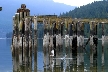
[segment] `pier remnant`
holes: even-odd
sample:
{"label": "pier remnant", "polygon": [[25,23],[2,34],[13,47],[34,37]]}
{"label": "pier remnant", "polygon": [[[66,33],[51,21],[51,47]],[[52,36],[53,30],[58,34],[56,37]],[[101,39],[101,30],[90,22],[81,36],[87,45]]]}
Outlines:
{"label": "pier remnant", "polygon": [[[26,5],[22,3],[21,8],[17,9],[17,11],[13,17],[13,32],[11,49],[12,53],[13,65],[13,72],[32,72],[32,71],[36,72],[38,71],[37,62],[38,44],[39,46],[37,35],[38,37],[38,30],[39,32],[38,26],[39,24],[43,24],[44,28],[44,34],[43,38],[40,38],[43,40],[43,44],[44,60],[44,68],[46,69],[52,67],[57,70],[51,70],[53,71],[60,72],[62,69],[62,64],[61,60],[53,60],[54,56],[55,58],[59,58],[67,54],[68,57],[75,58],[75,60],[69,60],[69,63],[67,63],[70,71],[74,71],[70,68],[75,68],[75,71],[80,70],[80,65],[81,66],[84,65],[84,50],[86,50],[87,49],[83,47],[85,46],[89,43],[90,45],[90,59],[91,67],[92,69],[94,62],[96,67],[97,63],[97,59],[96,61],[97,53],[97,46],[98,42],[97,29],[98,24],[102,22],[103,21],[106,23],[108,23],[108,22],[106,19],[102,20],[96,19],[98,20],[93,21],[89,19],[74,19],[67,17],[59,17],[56,15],[38,15],[30,16],[30,10],[26,8]],[[105,25],[106,24],[102,23],[102,45],[102,64],[104,64],[104,49],[103,49],[105,41],[106,41],[105,30],[104,30]],[[85,29],[88,29],[88,27],[85,28],[85,24],[88,24],[90,27],[90,35],[86,44],[86,45],[84,45],[84,41]],[[89,30],[86,30],[87,33],[85,34],[89,34]],[[54,51],[53,55],[51,55],[51,51]],[[82,69],[81,71],[84,71],[84,67]],[[79,67],[77,67],[78,65]]]}

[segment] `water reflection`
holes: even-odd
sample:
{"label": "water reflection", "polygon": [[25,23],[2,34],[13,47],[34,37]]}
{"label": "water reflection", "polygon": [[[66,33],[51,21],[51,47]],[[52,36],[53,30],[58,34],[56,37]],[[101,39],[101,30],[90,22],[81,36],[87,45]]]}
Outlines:
{"label": "water reflection", "polygon": [[[40,39],[38,39],[38,45],[39,43],[38,50],[38,51],[42,53],[40,55],[39,53],[37,54],[41,56],[38,57],[42,59],[43,60],[38,61],[38,67],[43,67],[39,69],[43,70],[41,71],[48,72],[107,72],[108,70],[108,59],[107,55],[108,51],[107,53],[108,45],[107,47],[108,42],[104,42],[104,47],[102,44],[102,40],[100,39],[98,41],[98,45],[97,43],[96,48],[95,46],[91,46],[90,43],[87,44],[84,50],[82,46],[79,46],[77,49],[77,53],[75,54],[73,49],[72,51],[71,45],[70,45],[66,47],[65,48],[65,44],[58,47],[56,47],[56,56],[53,58],[54,57],[50,57],[51,51],[52,49],[53,51],[53,48],[49,48],[48,46],[45,47],[41,44],[43,44],[43,38]],[[75,58],[73,59],[67,59],[66,62],[66,66],[62,66],[64,65],[63,60],[59,59],[53,59],[55,58],[62,58],[64,57],[64,53],[68,55],[67,56],[66,58]],[[88,39],[85,38],[84,43],[85,45]],[[102,37],[98,37],[100,38]],[[43,66],[40,66],[41,65]]]}
{"label": "water reflection", "polygon": [[[76,60],[76,59],[70,60],[66,60],[67,66],[65,71],[64,72],[107,72],[108,70],[108,55],[107,57],[108,53],[107,51],[108,47],[107,44],[108,42],[105,43],[104,48],[104,56],[105,54],[104,59],[104,65],[102,62],[102,56],[103,58],[102,53],[102,44],[101,46],[102,42],[103,41],[98,41],[97,51],[97,55],[96,59],[93,59],[93,63],[91,67],[90,60],[90,55],[89,57],[90,53],[90,47],[89,43],[86,47],[87,52],[84,51],[84,55],[81,55],[81,52],[79,57],[78,55],[77,54],[77,59],[80,58],[78,59],[80,60]],[[48,62],[49,62],[49,57],[48,52],[47,55],[46,53],[43,61],[46,60],[46,64],[47,64],[49,65],[44,66],[44,72],[63,72],[63,71],[62,60],[57,60],[59,61],[52,59],[52,63],[49,64]],[[56,57],[58,58],[63,57],[62,55],[58,54]],[[82,63],[81,61],[80,63],[82,57],[83,59]],[[69,56],[68,54],[67,59]],[[97,64],[96,62],[97,59]],[[85,41],[86,43],[86,40]]]}
{"label": "water reflection", "polygon": [[6,44],[7,46],[11,46],[12,41],[11,37],[10,39],[6,39]]}
{"label": "water reflection", "polygon": [[[85,38],[84,43],[84,44],[83,43],[83,39],[84,39],[83,35],[79,35],[77,36],[74,34],[72,38],[72,39],[70,38],[72,37],[67,34],[63,34],[63,37],[62,35],[60,39],[59,36],[60,38],[60,34],[49,35],[49,33],[48,32],[44,33],[43,27],[41,23],[40,25],[39,23],[38,28],[37,48],[38,53],[37,56],[37,65],[38,71],[51,72],[103,72],[101,71],[106,72],[108,71],[108,56],[107,58],[108,53],[107,51],[108,47],[107,44],[108,46],[108,41],[106,40],[105,39],[104,44],[102,39],[98,39],[98,43],[95,43],[93,36],[90,36],[90,40],[88,43],[88,38]],[[86,45],[84,48],[83,44],[84,45]],[[54,53],[51,51],[54,50]],[[52,44],[53,42],[54,46]],[[66,31],[65,29],[64,31]],[[81,37],[81,41],[80,39]]]}
{"label": "water reflection", "polygon": [[11,39],[0,39],[0,72],[12,72],[12,59],[10,46],[11,44]]}

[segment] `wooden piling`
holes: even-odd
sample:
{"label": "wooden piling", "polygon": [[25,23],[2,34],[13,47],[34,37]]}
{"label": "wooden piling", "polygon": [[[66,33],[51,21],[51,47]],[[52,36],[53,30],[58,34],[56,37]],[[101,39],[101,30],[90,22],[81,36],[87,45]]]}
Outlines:
{"label": "wooden piling", "polygon": [[32,50],[33,52],[32,48],[33,44],[32,46],[32,38],[33,40],[32,35],[32,22],[30,18],[29,27],[30,27],[29,32],[30,32],[29,35],[29,72],[32,72]]}
{"label": "wooden piling", "polygon": [[90,70],[92,70],[93,64],[93,23],[91,21],[90,26]]}
{"label": "wooden piling", "polygon": [[34,16],[34,72],[37,72],[37,16]]}
{"label": "wooden piling", "polygon": [[102,23],[102,66],[104,66],[104,43],[105,39],[104,28],[104,23]]}
{"label": "wooden piling", "polygon": [[[37,39],[37,22],[39,23],[43,21],[44,19],[44,38],[46,35],[46,41],[47,43],[45,47],[44,45],[43,51],[44,49],[44,60],[45,58],[44,62],[47,67],[51,65],[52,60],[50,57],[51,50],[54,50],[55,54],[53,55],[56,57],[60,57],[64,56],[65,53],[70,55],[68,56],[73,58],[77,58],[75,63],[74,61],[73,68],[75,68],[75,72],[78,69],[76,65],[78,65],[80,66],[78,67],[83,66],[83,55],[84,51],[83,52],[84,38],[84,24],[81,22],[84,22],[91,21],[91,20],[80,19],[82,20],[79,22],[78,23],[78,19],[75,19],[74,23],[71,19],[68,18],[63,18],[55,17],[48,15],[50,16],[43,16],[45,15],[39,16],[30,16],[30,10],[28,9],[26,9],[26,5],[22,3],[21,8],[18,9],[17,12],[13,18],[13,33],[11,49],[12,50],[13,66],[13,72],[19,72],[17,71],[24,72],[31,72],[32,70],[32,53],[35,53],[33,54],[34,58],[34,72],[37,72],[37,44],[38,46]],[[95,67],[96,70],[97,63],[97,45],[98,41],[97,34],[97,26],[96,22],[100,22],[98,19],[95,23],[93,20],[90,24],[90,37],[91,38],[87,41],[86,46],[90,39],[90,56],[91,70],[93,69],[93,64]],[[104,27],[105,27],[103,22],[102,27],[102,64],[106,63],[103,61],[105,61],[104,56],[105,58],[104,51],[104,41],[106,37],[104,31],[105,31]],[[56,65],[60,65],[60,60],[55,60],[55,71],[59,70],[60,71]],[[32,21],[34,24],[34,29],[32,32]],[[60,56],[61,53],[59,52],[62,52],[62,55]],[[79,59],[78,57],[82,57],[82,58]],[[71,21],[71,23],[70,24],[70,19]],[[47,57],[47,59],[46,59],[45,57]],[[84,69],[82,67],[80,68]],[[69,51],[72,50],[71,52]],[[80,70],[83,71],[85,70]],[[33,38],[32,36],[33,34]],[[48,63],[45,63],[46,62]],[[80,64],[81,62],[81,65]]]}

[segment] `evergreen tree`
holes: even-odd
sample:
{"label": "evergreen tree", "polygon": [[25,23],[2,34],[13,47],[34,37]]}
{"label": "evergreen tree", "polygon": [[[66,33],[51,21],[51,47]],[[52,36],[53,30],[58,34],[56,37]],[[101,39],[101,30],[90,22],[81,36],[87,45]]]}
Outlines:
{"label": "evergreen tree", "polygon": [[95,1],[86,5],[78,7],[73,10],[68,11],[70,12],[64,12],[66,13],[62,12],[64,13],[60,14],[60,16],[66,16],[74,18],[108,18],[108,0],[104,0],[102,1]]}

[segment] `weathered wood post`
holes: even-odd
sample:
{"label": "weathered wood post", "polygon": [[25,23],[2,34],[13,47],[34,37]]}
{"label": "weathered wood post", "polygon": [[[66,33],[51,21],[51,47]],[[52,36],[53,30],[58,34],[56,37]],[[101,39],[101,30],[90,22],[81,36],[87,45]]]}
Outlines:
{"label": "weathered wood post", "polygon": [[[84,31],[84,24],[83,26],[82,22],[78,21],[77,24],[77,70],[85,71],[84,70],[84,65],[83,67],[84,63],[84,59],[83,52],[84,38],[83,35],[81,35],[85,33],[83,33]],[[82,34],[81,34],[81,33],[82,33]]]}
{"label": "weathered wood post", "polygon": [[93,38],[94,46],[95,51],[94,56],[95,68],[96,66],[95,70],[96,68],[96,72],[97,72],[97,48],[98,40],[97,31],[97,27],[98,23],[96,21],[95,24],[95,31],[94,29],[95,33],[95,37]]}
{"label": "weathered wood post", "polygon": [[77,70],[78,70],[80,63],[80,59],[81,61],[80,56],[80,49],[81,51],[80,44],[80,22],[78,20],[77,25]]}
{"label": "weathered wood post", "polygon": [[25,18],[25,37],[26,41],[25,50],[25,66],[26,72],[31,72],[32,70],[32,66],[31,68],[32,62],[32,58],[31,60],[32,54],[32,48],[31,44],[32,46],[31,33],[31,18]]}
{"label": "weathered wood post", "polygon": [[83,49],[84,45],[84,24],[85,23],[81,22],[80,27],[80,41],[81,53],[81,62],[82,66],[81,64],[82,68],[81,66],[82,71],[84,71],[84,47]]}
{"label": "weathered wood post", "polygon": [[34,16],[34,72],[37,72],[37,16]]}
{"label": "weathered wood post", "polygon": [[61,30],[61,27],[60,22],[57,18],[58,30],[58,51],[59,53],[58,54],[62,53],[61,52],[61,32],[60,34]]}
{"label": "weathered wood post", "polygon": [[[13,63],[13,67],[14,65],[13,70],[14,71],[20,70],[19,69],[18,62],[17,58],[18,59],[17,55],[18,57],[18,44],[17,46],[18,40],[18,15],[20,14],[16,13],[15,12],[15,16],[13,16],[13,34],[14,32],[13,36],[11,48],[12,49]],[[17,50],[17,51],[16,52],[16,50]]]}
{"label": "weathered wood post", "polygon": [[15,13],[15,36],[16,34],[15,41],[15,57],[16,65],[15,63],[16,67],[16,70],[14,71],[19,71],[19,48],[18,44],[17,44],[19,40],[18,35],[19,31],[18,30],[18,26],[19,20],[18,22],[19,18],[19,13]]}
{"label": "weathered wood post", "polygon": [[81,22],[80,27],[80,35],[81,41],[80,39],[81,43],[80,41],[81,51],[81,61],[84,65],[84,48],[83,50],[84,42],[84,24],[85,23]]}
{"label": "weathered wood post", "polygon": [[84,45],[84,24],[85,23],[81,22],[80,28],[81,32],[80,35],[81,41],[80,39],[81,43],[80,41],[81,51],[81,56],[82,68],[83,70],[81,71],[84,71],[84,47],[83,49]]}
{"label": "weathered wood post", "polygon": [[47,25],[45,19],[44,20],[44,37],[45,35],[46,33],[47,35]]}
{"label": "weathered wood post", "polygon": [[[65,26],[65,22],[63,20],[61,24],[62,26],[62,31],[63,29],[62,33],[63,31],[62,36],[62,41],[63,41],[62,45],[63,43],[62,48],[63,48],[62,51],[62,56],[65,56],[66,52],[65,45],[65,32],[66,34]],[[62,66],[64,66],[62,62],[61,63],[61,71],[65,70],[64,69],[64,67]]]}
{"label": "weathered wood post", "polygon": [[13,16],[13,32],[12,43],[11,48],[13,61],[13,72],[18,71],[15,69],[17,69],[15,64],[16,62],[16,61],[15,57],[16,59],[15,55],[16,57],[15,53],[16,49],[15,51],[16,47],[15,43],[17,40],[16,41],[16,36],[15,32],[16,34],[15,30],[16,32],[16,27],[15,22],[16,24],[15,20],[15,16]]}
{"label": "weathered wood post", "polygon": [[24,66],[23,66],[24,64],[23,61],[24,63],[23,58],[23,52],[24,54],[23,49],[24,45],[23,47],[23,40],[24,42],[23,37],[24,39],[23,35],[24,35],[23,31],[25,27],[24,26],[23,14],[22,9],[21,11],[22,5],[20,9],[17,9],[17,13],[19,13],[19,23],[20,21],[19,26],[19,31],[20,43],[19,51],[19,55],[20,61],[19,59],[20,63],[20,70],[24,71]]}
{"label": "weathered wood post", "polygon": [[48,21],[49,27],[49,45],[50,51],[49,51],[50,53],[53,48],[53,29],[51,19],[49,17]]}
{"label": "weathered wood post", "polygon": [[[54,40],[55,40],[55,42],[54,45],[55,47],[54,47],[55,48],[55,52],[56,54],[55,54],[55,57],[62,57],[60,56],[60,50],[59,50],[60,48],[59,48],[59,44],[60,44],[60,34],[59,34],[59,30],[58,27],[59,27],[59,22],[58,22],[58,18],[55,19],[55,21],[53,23],[56,23],[52,25],[56,25],[56,27],[55,28],[53,28],[55,30]],[[55,63],[56,66],[55,66],[56,69],[55,69],[56,71],[55,72],[57,71],[60,71],[59,66],[61,62],[61,60],[55,60],[56,62]],[[55,43],[57,43],[55,44]],[[56,39],[56,40],[55,40]],[[56,46],[55,45],[56,45]]]}
{"label": "weathered wood post", "polygon": [[104,51],[104,71],[107,72],[108,62],[108,58],[107,60],[108,54],[108,32],[107,34],[108,28],[108,23],[104,23],[104,36],[105,34],[104,41],[104,49],[103,47]]}
{"label": "weathered wood post", "polygon": [[[56,21],[54,21],[53,26],[53,42],[54,48],[53,46],[54,54],[54,58],[56,58],[56,53],[57,55],[56,48]],[[56,61],[55,59],[54,67],[55,71],[53,72],[56,72]]]}
{"label": "weathered wood post", "polygon": [[46,33],[45,28],[46,30],[45,22],[45,18],[43,21],[44,30],[43,39],[43,46],[44,58],[43,57],[44,61],[44,72],[46,72],[46,49],[45,44],[46,46],[46,40],[45,39]]}
{"label": "weathered wood post", "polygon": [[[68,43],[69,41],[68,50],[68,57],[71,58],[72,57],[71,54],[72,54],[71,51],[71,45],[72,47],[71,42],[70,30],[72,30],[70,26],[71,26],[71,23],[69,19],[68,21],[68,27],[67,25],[68,31],[69,39]],[[68,62],[68,70],[69,72],[72,71],[71,68],[72,60],[69,59],[67,62]]]}
{"label": "weathered wood post", "polygon": [[69,40],[68,27],[68,22],[66,18],[65,21],[65,34],[64,32],[65,36],[65,50],[66,52],[64,53],[68,54],[69,46]]}
{"label": "weathered wood post", "polygon": [[90,67],[91,71],[94,63],[95,67],[96,70],[97,68],[96,69],[97,62],[96,58],[97,54],[97,26],[96,22],[92,21],[90,25],[91,34],[90,32],[91,36],[90,34],[90,51],[91,49],[90,54],[90,62],[91,66],[90,64],[91,69]]}
{"label": "weathered wood post", "polygon": [[15,45],[15,65],[14,63],[15,68],[15,72],[19,71],[18,70],[18,61],[17,54],[18,56],[18,51],[16,51],[17,49],[16,50],[17,46],[16,48],[17,44],[17,37],[15,36],[14,40],[15,38],[15,43],[14,41]]}
{"label": "weathered wood post", "polygon": [[[72,22],[73,21],[69,22],[69,27],[68,25],[69,29],[69,54],[70,52],[69,57],[72,58],[72,37],[73,39],[72,34],[72,24],[73,26]],[[72,66],[72,62],[70,61],[74,61],[73,60],[69,60],[69,64],[70,63],[69,66],[70,70],[69,68],[70,72],[71,72],[73,67]]]}
{"label": "weathered wood post", "polygon": [[92,70],[93,64],[93,43],[94,45],[93,40],[93,22],[90,22],[90,70]]}
{"label": "weathered wood post", "polygon": [[77,56],[77,35],[76,37],[77,33],[77,23],[75,22],[71,23],[73,24],[72,29],[73,33],[72,44],[72,57],[75,58],[74,62],[73,60],[74,65],[72,66],[76,69],[74,70],[77,71],[77,58],[76,58]]}
{"label": "weathered wood post", "polygon": [[50,54],[51,50],[49,46],[50,46],[50,27],[49,18],[49,16],[47,20],[46,18],[47,23],[47,27],[48,33],[47,31],[48,43],[48,48],[47,46],[48,50],[48,59],[49,57],[48,61],[48,65],[51,65],[50,60]]}
{"label": "weathered wood post", "polygon": [[[43,21],[44,27],[45,25],[44,30],[44,37],[43,41],[44,45],[44,63],[45,67],[49,67],[50,63],[50,57],[49,50],[50,52],[49,47],[49,36],[50,38],[49,31],[49,27],[48,22],[45,18]],[[46,34],[45,32],[46,30]]]}
{"label": "weathered wood post", "polygon": [[[17,9],[17,13],[16,13],[14,18],[13,16],[14,23],[13,27],[14,27],[13,31],[13,35],[15,35],[13,39],[14,41],[15,46],[14,44],[15,48],[16,49],[12,49],[15,51],[15,58],[13,62],[15,67],[14,66],[13,71],[17,71],[18,72],[18,71],[22,72],[26,71],[27,72],[28,70],[27,71],[28,67],[27,66],[29,57],[28,56],[29,53],[28,50],[29,52],[28,48],[29,44],[28,44],[29,30],[29,25],[27,25],[27,20],[26,22],[25,20],[26,24],[25,22],[24,24],[24,18],[30,14],[30,10],[28,9],[26,9],[26,5],[24,3],[23,5],[22,3],[21,8]],[[24,66],[26,65],[26,70]]]}
{"label": "weathered wood post", "polygon": [[44,65],[45,69],[44,67],[45,70],[43,71],[46,71],[48,66],[48,52],[47,54],[48,50],[48,47],[47,49],[48,45],[48,41],[47,32],[47,26],[46,21],[47,20],[43,19],[44,28],[44,32],[43,45],[44,58]]}
{"label": "weathered wood post", "polygon": [[[58,41],[59,43],[58,39],[59,41],[58,36],[58,22],[57,21],[59,20],[55,19],[55,25],[54,29],[55,33],[54,35],[56,40],[55,41],[56,44],[53,45],[57,45],[53,48],[55,48],[55,54],[56,52],[55,57],[58,57]],[[55,69],[57,72],[57,67],[59,63],[57,62],[60,60],[54,60],[56,61],[55,65],[56,65]]]}
{"label": "weathered wood post", "polygon": [[[15,26],[15,29],[16,31],[12,32],[17,35],[17,38],[18,38],[17,40],[18,40],[18,48],[19,50],[16,51],[19,51],[17,55],[18,55],[17,58],[18,58],[18,61],[19,63],[18,63],[18,68],[20,69],[16,71],[24,71],[24,48],[23,48],[25,44],[23,44],[24,42],[23,41],[24,41],[23,39],[24,39],[24,37],[25,35],[24,34],[25,34],[25,24],[24,24],[24,18],[29,15],[29,14],[26,13],[29,13],[30,11],[29,9],[26,9],[26,5],[24,4],[21,5],[21,8],[17,9],[17,21],[14,21],[18,23],[17,26]],[[15,25],[16,25],[16,24]]]}
{"label": "weathered wood post", "polygon": [[25,71],[28,72],[28,30],[29,32],[28,27],[28,18],[25,18],[25,38],[26,42],[24,50],[25,52],[24,51],[25,55]]}
{"label": "weathered wood post", "polygon": [[51,19],[49,17],[48,21],[49,27],[49,63],[52,70],[53,72],[53,66],[54,60],[51,58],[53,58],[53,54],[51,52],[53,49],[53,29]]}
{"label": "weathered wood post", "polygon": [[15,41],[15,33],[14,35],[15,31],[15,25],[14,27],[15,23],[15,16],[13,16],[13,32],[12,43],[11,48],[12,56],[13,68],[13,72],[15,72],[15,43],[14,45]]}
{"label": "weathered wood post", "polygon": [[101,24],[100,24],[102,28],[101,27],[102,31],[101,29],[102,33],[101,35],[102,39],[101,37],[102,41],[101,40],[102,44],[102,50],[101,59],[102,63],[101,61],[102,68],[101,66],[103,72],[104,72],[104,66],[105,62],[104,57],[105,59],[104,54],[105,51],[104,50],[105,45],[104,47],[105,43],[105,30],[104,32],[105,28],[104,30],[105,26],[105,22],[101,22]]}
{"label": "weathered wood post", "polygon": [[29,72],[32,72],[32,57],[33,59],[32,54],[32,46],[33,48],[32,42],[33,38],[32,37],[32,32],[33,34],[32,29],[32,18],[30,18],[29,27]]}

